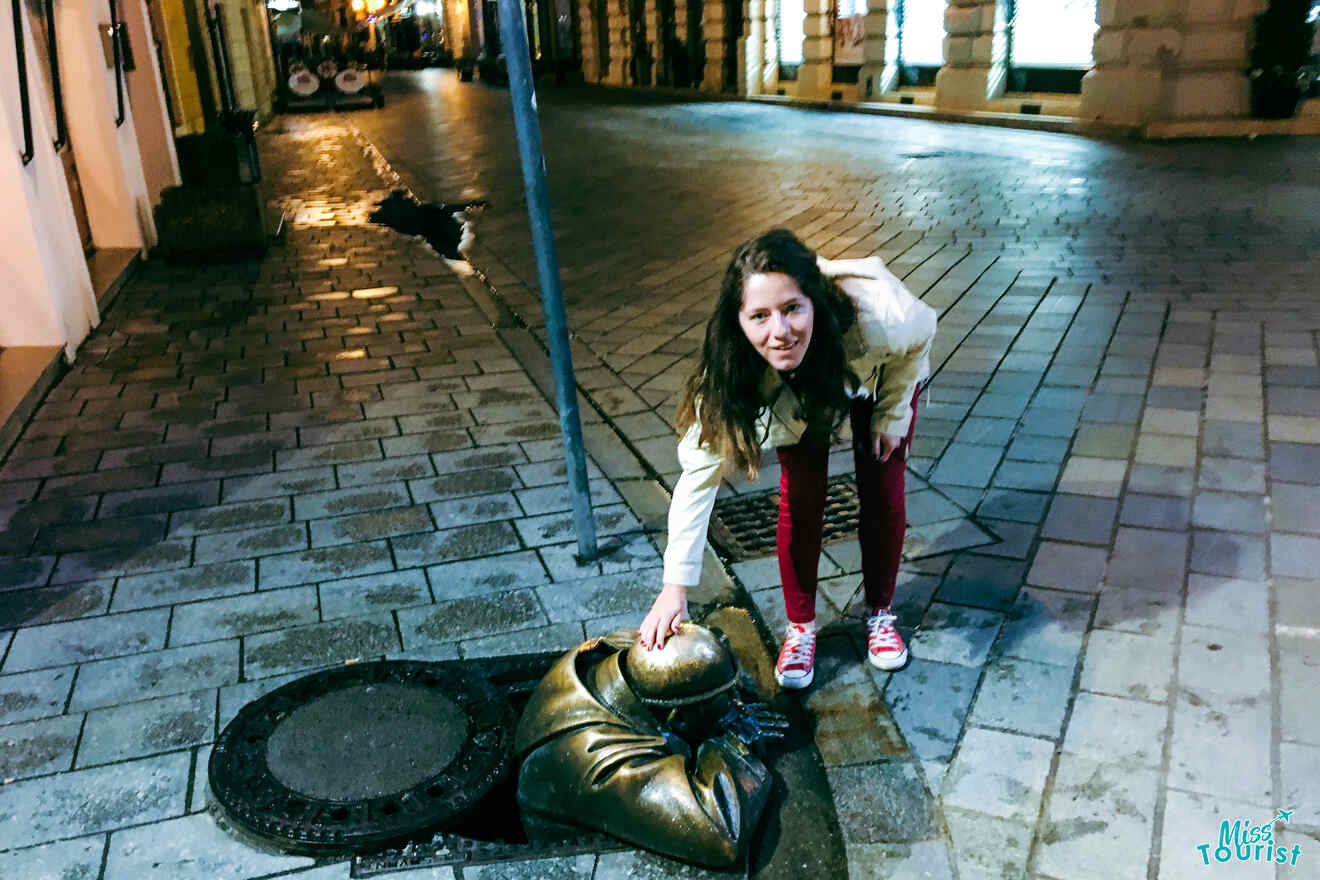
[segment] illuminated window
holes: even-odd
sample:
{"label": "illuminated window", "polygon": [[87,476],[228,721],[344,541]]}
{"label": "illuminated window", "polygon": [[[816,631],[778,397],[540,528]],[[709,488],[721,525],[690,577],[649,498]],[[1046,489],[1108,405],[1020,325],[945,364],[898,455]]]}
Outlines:
{"label": "illuminated window", "polygon": [[897,7],[900,40],[899,59],[902,64],[912,66],[941,66],[943,62],[943,41],[945,36],[944,15],[947,4],[945,0],[902,0]]}
{"label": "illuminated window", "polygon": [[1096,0],[1015,0],[1013,5],[1011,66],[1016,67],[1035,67],[1077,69],[1089,68],[1092,64],[1094,38],[1097,27]]}
{"label": "illuminated window", "polygon": [[802,45],[804,34],[805,9],[803,0],[779,0],[778,41],[779,61],[780,65],[796,65],[802,63]]}

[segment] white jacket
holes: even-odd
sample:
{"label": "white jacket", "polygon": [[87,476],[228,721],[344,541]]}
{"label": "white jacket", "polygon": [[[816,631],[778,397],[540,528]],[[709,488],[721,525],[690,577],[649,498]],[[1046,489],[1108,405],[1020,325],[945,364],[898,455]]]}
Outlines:
{"label": "white jacket", "polygon": [[[930,375],[929,354],[936,330],[936,312],[914,296],[878,257],[853,260],[817,260],[824,274],[834,280],[855,305],[858,320],[844,335],[844,347],[849,366],[862,382],[854,395],[875,398],[872,433],[906,436],[912,418],[910,402],[919,383]],[[680,441],[677,455],[683,471],[674,489],[668,516],[668,540],[664,558],[664,582],[689,586],[699,583],[707,529],[726,461],[699,443],[701,424],[694,424]],[[756,423],[762,450],[798,443],[807,425],[799,419],[797,398],[778,373],[767,364],[760,390],[762,400],[774,405],[763,406]]]}

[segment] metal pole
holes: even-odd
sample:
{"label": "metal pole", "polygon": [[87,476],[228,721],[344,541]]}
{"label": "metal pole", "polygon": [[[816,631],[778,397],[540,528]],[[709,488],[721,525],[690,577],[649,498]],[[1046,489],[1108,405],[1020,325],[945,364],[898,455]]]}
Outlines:
{"label": "metal pole", "polygon": [[579,561],[595,560],[597,554],[596,530],[592,512],[572,361],[560,283],[559,269],[550,215],[545,168],[526,31],[520,0],[498,0],[500,30],[508,72],[515,124],[544,311],[571,492],[578,542]]}

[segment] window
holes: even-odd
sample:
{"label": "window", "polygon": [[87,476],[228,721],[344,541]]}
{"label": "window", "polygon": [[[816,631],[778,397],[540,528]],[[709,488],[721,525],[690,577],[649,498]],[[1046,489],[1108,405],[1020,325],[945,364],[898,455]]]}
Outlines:
{"label": "window", "polygon": [[795,66],[802,63],[802,44],[804,33],[805,8],[803,0],[780,0],[777,28],[777,38],[780,66]]}
{"label": "window", "polygon": [[1036,67],[1086,69],[1092,65],[1092,49],[1096,28],[1096,0],[1015,0],[1012,9],[1012,50],[1011,63],[1013,67]]}
{"label": "window", "polygon": [[932,66],[938,68],[943,64],[943,42],[945,35],[944,16],[947,0],[900,0],[897,9],[899,24],[899,62],[904,65],[925,67]]}

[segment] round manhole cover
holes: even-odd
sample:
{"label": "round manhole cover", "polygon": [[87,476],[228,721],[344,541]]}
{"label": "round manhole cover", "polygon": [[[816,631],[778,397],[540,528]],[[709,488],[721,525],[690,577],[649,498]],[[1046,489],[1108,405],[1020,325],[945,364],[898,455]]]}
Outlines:
{"label": "round manhole cover", "polygon": [[447,823],[478,802],[505,776],[510,764],[515,713],[504,691],[480,674],[467,674],[460,664],[386,661],[337,668],[295,680],[245,706],[219,737],[210,758],[209,781],[216,800],[238,827],[287,850],[314,853],[362,851]]}

